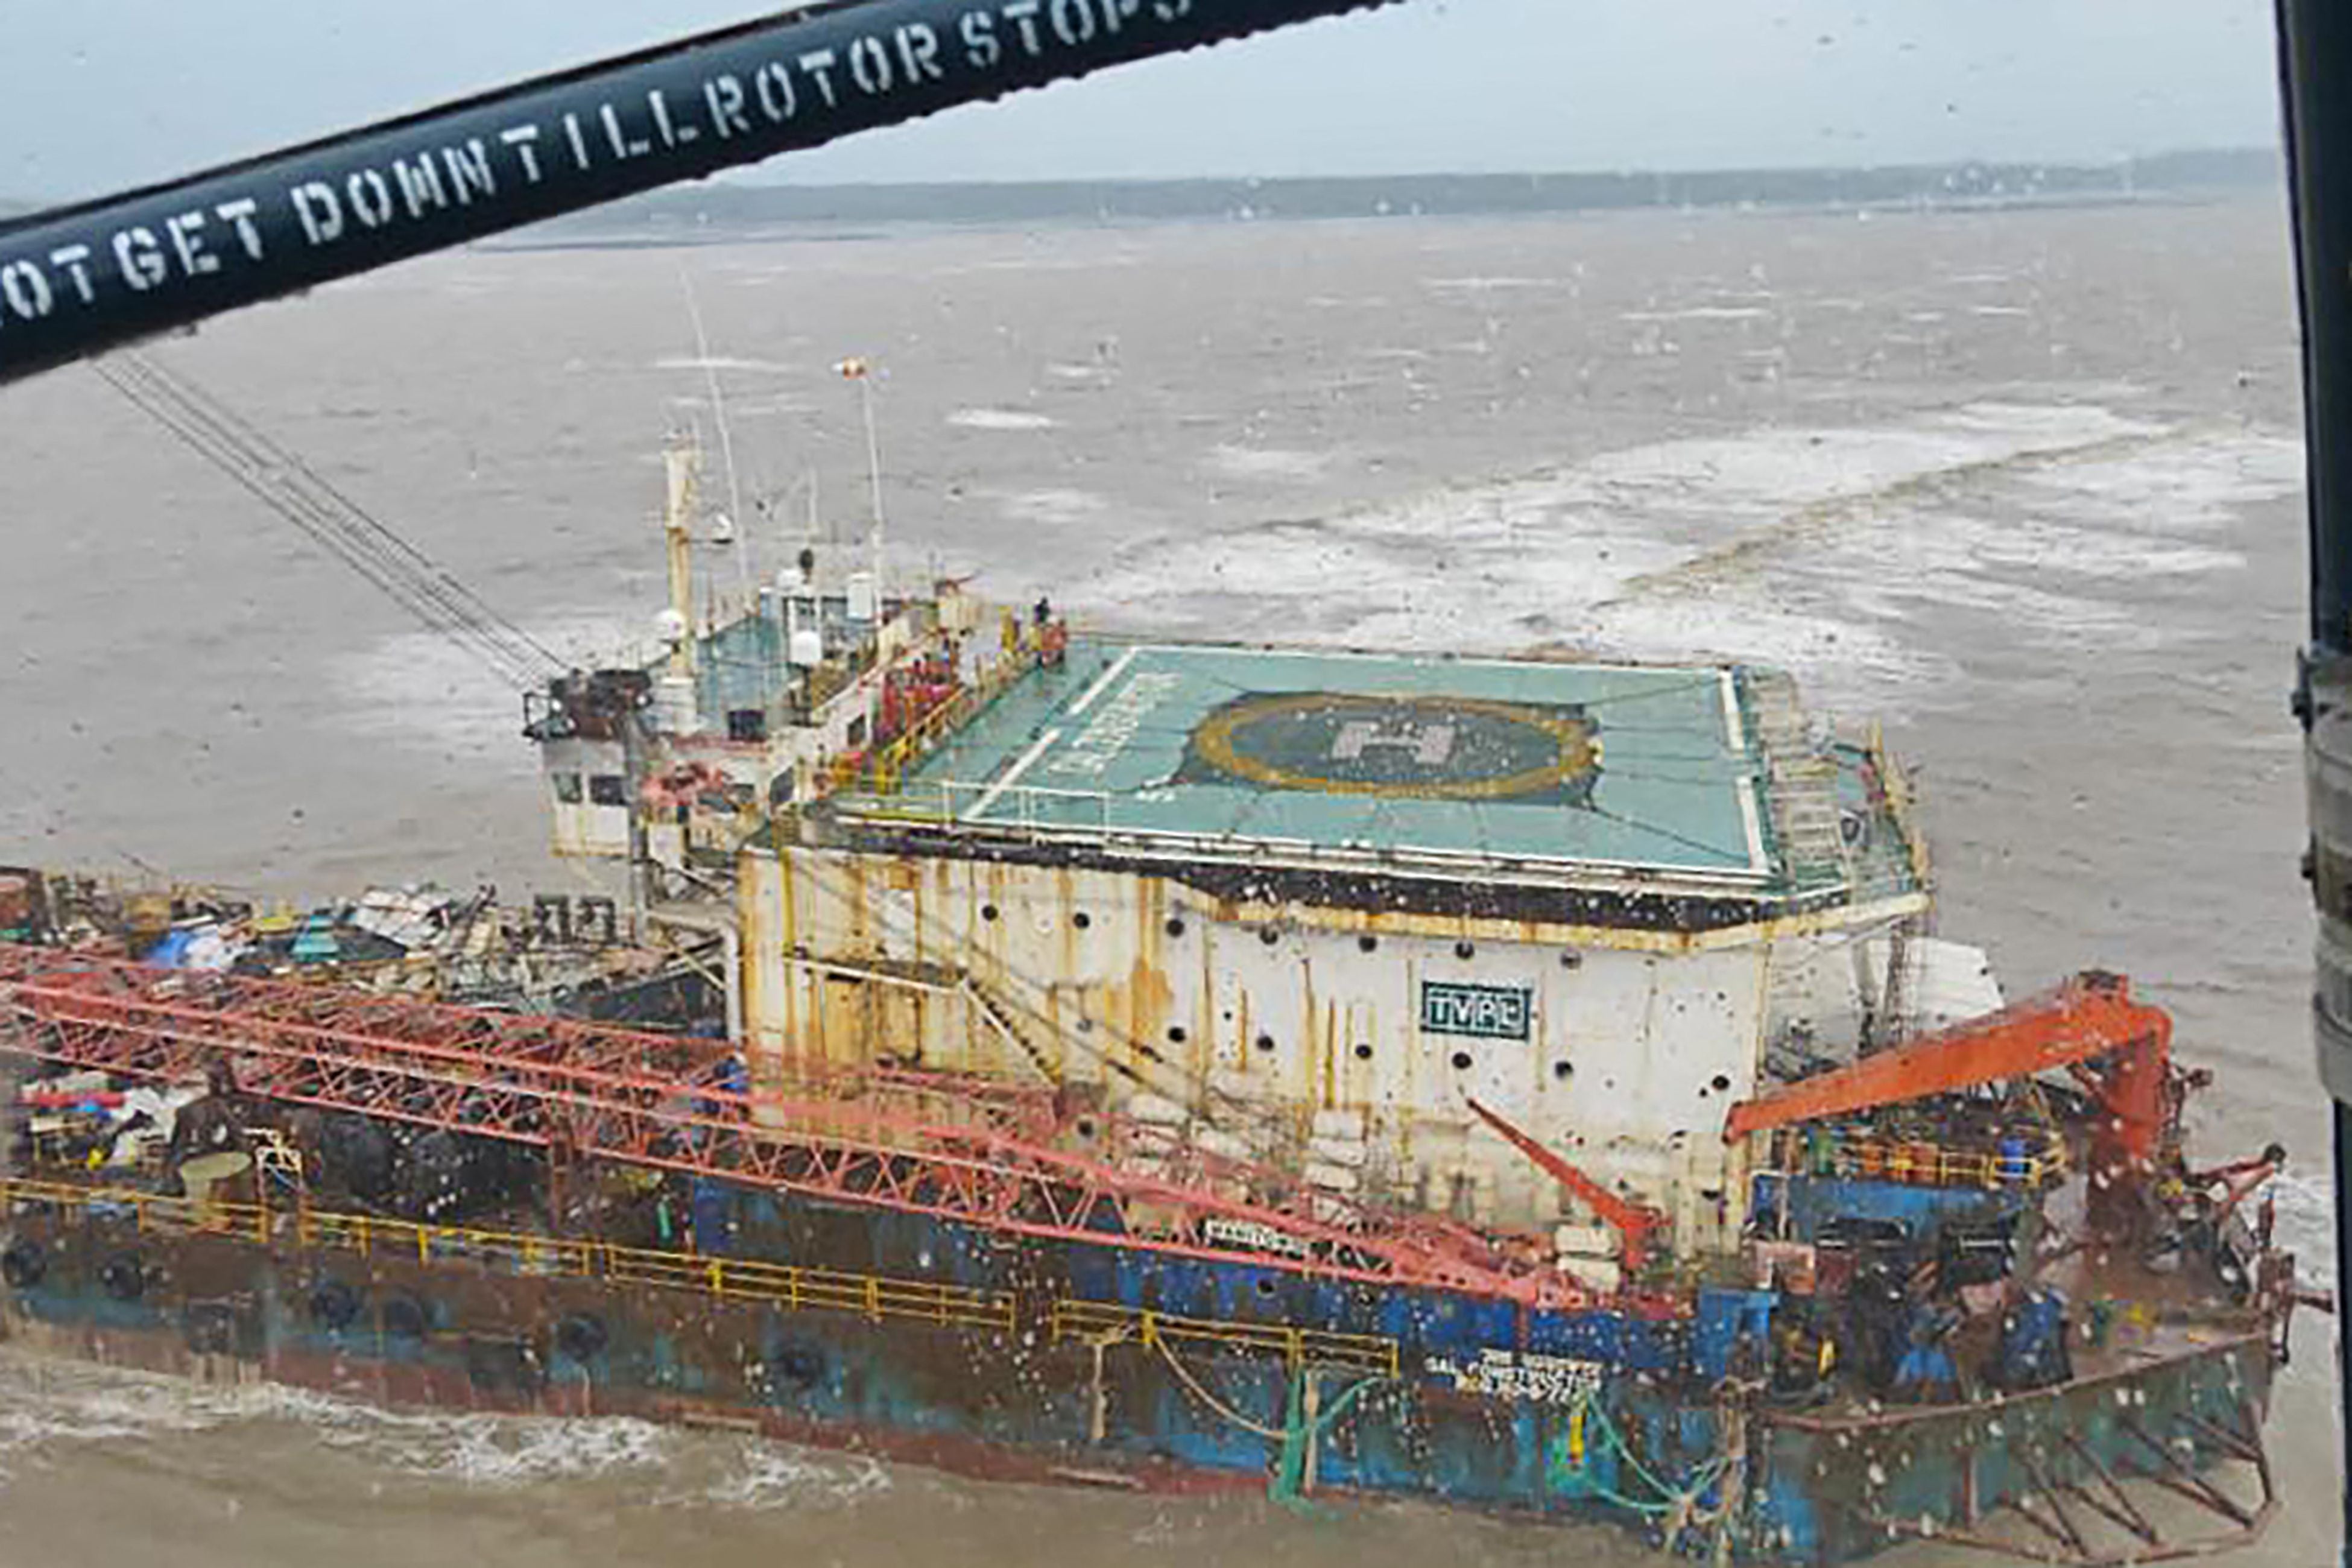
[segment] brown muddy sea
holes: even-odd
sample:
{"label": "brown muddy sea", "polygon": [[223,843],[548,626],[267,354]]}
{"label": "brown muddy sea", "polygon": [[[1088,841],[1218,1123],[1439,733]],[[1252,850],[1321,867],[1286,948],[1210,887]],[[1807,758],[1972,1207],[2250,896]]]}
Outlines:
{"label": "brown muddy sea", "polygon": [[[647,637],[660,602],[657,450],[667,429],[728,405],[749,563],[709,562],[722,587],[798,545],[812,473],[822,513],[863,531],[864,439],[840,357],[876,362],[893,552],[1021,599],[1048,588],[1089,622],[1163,632],[1485,650],[1564,644],[1642,656],[1717,653],[1790,665],[1820,706],[1883,722],[1927,789],[1947,935],[1988,945],[2013,994],[2091,965],[2124,970],[2179,1016],[2182,1050],[2221,1069],[2201,1135],[2250,1150],[2276,1136],[2296,1154],[2281,1210],[2315,1277],[2327,1274],[2324,1111],[2308,1047],[2298,739],[2284,705],[2302,616],[2299,425],[2284,204],[2263,196],[1981,213],[1732,213],[1055,229],[896,227],[672,248],[471,250],[233,318],[158,348],[567,654]],[[542,857],[537,784],[516,695],[402,615],[80,370],[0,393],[0,860],[161,868],[274,893],[331,895],[378,879],[566,889],[572,876]],[[0,1352],[0,1568],[411,1564],[1084,1564],[1112,1568],[1645,1562],[1647,1551],[1612,1531],[1535,1530],[1400,1505],[1300,1517],[1277,1507],[999,1488],[701,1432],[379,1412],[299,1394],[200,1389]],[[2306,1316],[2272,1436],[2289,1506],[2249,1565],[2332,1562],[2337,1490],[2329,1322]],[[1888,1555],[1890,1568],[1976,1560],[1931,1545]]]}

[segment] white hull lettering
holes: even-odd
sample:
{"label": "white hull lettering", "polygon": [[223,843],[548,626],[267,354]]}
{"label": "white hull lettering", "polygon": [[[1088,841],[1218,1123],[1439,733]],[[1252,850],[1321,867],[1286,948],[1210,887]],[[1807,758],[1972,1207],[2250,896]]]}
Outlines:
{"label": "white hull lettering", "polygon": [[485,142],[478,138],[469,140],[464,146],[443,149],[442,158],[453,194],[460,205],[470,205],[477,195],[488,199],[497,195],[497,185]]}
{"label": "white hull lettering", "polygon": [[[49,259],[53,267],[63,269],[82,303],[89,304],[95,300],[94,284],[87,266],[92,253],[88,246],[75,245],[59,248],[52,253]],[[251,204],[234,203],[230,205],[247,205]],[[254,253],[257,259],[258,252],[257,248]]]}
{"label": "white hull lettering", "polygon": [[541,137],[540,128],[535,124],[526,124],[508,128],[500,132],[500,142],[514,151],[527,184],[536,185],[541,182],[542,174],[537,146]]}
{"label": "white hull lettering", "polygon": [[886,95],[895,85],[890,58],[881,40],[867,37],[853,40],[847,52],[851,78],[859,89],[869,97]]}
{"label": "white hull lettering", "polygon": [[913,23],[898,26],[896,34],[899,59],[906,78],[909,82],[944,79],[945,71],[939,59],[940,40],[936,32],[928,24]]}
{"label": "white hull lettering", "polygon": [[[264,258],[265,249],[261,230],[255,221],[259,205],[247,197],[221,204],[215,210],[217,215],[232,227],[245,254],[249,260],[258,261]],[[79,279],[87,299],[87,279]],[[86,258],[87,248],[75,247]],[[62,259],[64,253],[60,252],[56,259]]]}
{"label": "white hull lettering", "polygon": [[772,123],[782,124],[797,115],[797,97],[788,69],[781,63],[772,63],[761,69],[758,76],[756,85],[761,110]]}
{"label": "white hull lettering", "polygon": [[1044,41],[1038,21],[1043,0],[1009,0],[1000,10],[1004,18],[1015,25],[1024,52],[1032,58],[1039,57],[1044,51]]}
{"label": "white hull lettering", "polygon": [[436,165],[428,158],[421,158],[412,163],[405,160],[394,160],[393,174],[410,218],[422,218],[429,212],[447,206],[449,199]]}

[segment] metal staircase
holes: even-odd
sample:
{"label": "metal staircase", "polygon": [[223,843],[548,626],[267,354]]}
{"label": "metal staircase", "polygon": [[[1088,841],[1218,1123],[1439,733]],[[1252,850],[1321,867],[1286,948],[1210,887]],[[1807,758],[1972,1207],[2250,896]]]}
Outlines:
{"label": "metal staircase", "polygon": [[1740,679],[1748,713],[1766,766],[1767,802],[1772,830],[1782,855],[1786,876],[1797,891],[1825,890],[1851,886],[1852,869],[1835,799],[1835,763],[1811,742],[1794,679],[1780,671],[1748,671]]}

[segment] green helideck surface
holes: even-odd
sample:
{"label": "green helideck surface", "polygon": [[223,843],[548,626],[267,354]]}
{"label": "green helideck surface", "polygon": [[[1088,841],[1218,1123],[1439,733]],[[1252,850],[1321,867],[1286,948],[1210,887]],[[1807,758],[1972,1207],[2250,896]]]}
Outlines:
{"label": "green helideck surface", "polygon": [[1734,682],[1722,668],[1639,668],[1124,643],[1076,638],[1062,668],[1028,672],[932,755],[908,779],[904,805],[929,803],[964,822],[1035,824],[1136,835],[1636,867],[1767,877],[1756,777],[1762,770]]}

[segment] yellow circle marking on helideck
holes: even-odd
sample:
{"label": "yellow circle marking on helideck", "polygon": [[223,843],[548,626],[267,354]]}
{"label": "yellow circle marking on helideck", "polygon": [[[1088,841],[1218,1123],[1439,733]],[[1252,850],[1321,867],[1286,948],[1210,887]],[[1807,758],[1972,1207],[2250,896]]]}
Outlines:
{"label": "yellow circle marking on helideck", "polygon": [[[1202,757],[1223,771],[1265,785],[1331,794],[1391,798],[1502,799],[1562,786],[1597,766],[1600,748],[1585,724],[1513,703],[1476,699],[1423,697],[1387,698],[1322,693],[1299,693],[1256,698],[1212,717],[1196,729],[1193,741]],[[1421,710],[1435,721],[1470,712],[1544,732],[1558,748],[1555,760],[1544,765],[1492,778],[1398,783],[1334,779],[1286,768],[1238,752],[1234,736],[1240,727],[1288,713],[1327,712],[1336,707],[1386,712],[1401,709]]]}

